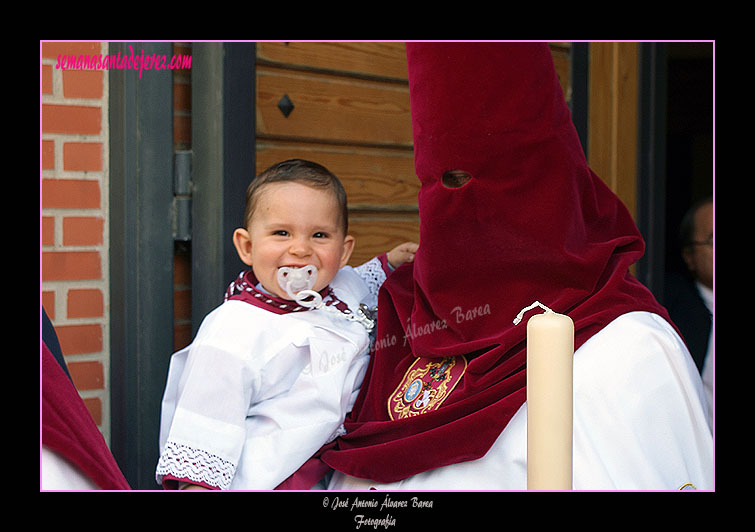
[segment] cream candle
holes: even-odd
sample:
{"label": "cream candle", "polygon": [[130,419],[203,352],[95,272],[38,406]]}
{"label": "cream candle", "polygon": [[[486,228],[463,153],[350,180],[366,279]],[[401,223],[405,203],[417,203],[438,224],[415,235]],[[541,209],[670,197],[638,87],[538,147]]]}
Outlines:
{"label": "cream candle", "polygon": [[573,321],[569,317],[555,312],[536,301],[521,312],[514,322],[519,323],[524,312],[536,306],[542,307],[546,312],[533,316],[527,323],[527,490],[572,490],[573,402],[573,376],[574,328]]}

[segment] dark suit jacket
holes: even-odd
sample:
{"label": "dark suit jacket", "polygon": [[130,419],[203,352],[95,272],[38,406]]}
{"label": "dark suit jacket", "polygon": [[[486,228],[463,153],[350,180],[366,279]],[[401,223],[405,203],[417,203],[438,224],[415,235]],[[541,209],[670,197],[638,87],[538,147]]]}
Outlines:
{"label": "dark suit jacket", "polygon": [[712,325],[712,318],[700,295],[694,282],[690,277],[676,274],[666,277],[664,292],[664,304],[668,310],[672,320],[681,332],[698,370],[702,371],[703,364],[707,351],[708,343]]}

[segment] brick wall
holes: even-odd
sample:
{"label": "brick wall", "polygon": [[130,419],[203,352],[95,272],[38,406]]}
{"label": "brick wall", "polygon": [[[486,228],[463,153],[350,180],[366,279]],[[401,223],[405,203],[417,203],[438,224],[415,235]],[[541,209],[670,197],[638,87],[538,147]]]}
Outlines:
{"label": "brick wall", "polygon": [[[192,339],[191,280],[191,242],[176,242],[174,250],[174,349],[178,350],[189,344]],[[173,71],[173,103],[174,151],[190,151],[192,146],[191,115],[191,71],[187,69]],[[191,43],[174,43],[173,50],[174,55],[191,56],[192,52]]]}
{"label": "brick wall", "polygon": [[56,330],[73,381],[94,419],[109,442],[109,415],[108,216],[108,103],[107,70],[63,70],[55,68],[58,55],[107,55],[107,43],[41,43],[41,253],[42,303]]}

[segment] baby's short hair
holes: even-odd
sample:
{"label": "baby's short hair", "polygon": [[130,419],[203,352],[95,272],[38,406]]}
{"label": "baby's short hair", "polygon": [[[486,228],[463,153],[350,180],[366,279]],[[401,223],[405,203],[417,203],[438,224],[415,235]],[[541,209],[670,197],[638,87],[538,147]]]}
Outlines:
{"label": "baby's short hair", "polygon": [[341,225],[345,235],[348,231],[348,213],[346,192],[340,180],[325,167],[317,163],[301,159],[290,159],[275,164],[260,173],[249,185],[246,192],[246,204],[244,218],[244,227],[249,228],[259,196],[261,190],[266,185],[274,183],[295,182],[315,188],[329,189],[333,194],[338,206]]}

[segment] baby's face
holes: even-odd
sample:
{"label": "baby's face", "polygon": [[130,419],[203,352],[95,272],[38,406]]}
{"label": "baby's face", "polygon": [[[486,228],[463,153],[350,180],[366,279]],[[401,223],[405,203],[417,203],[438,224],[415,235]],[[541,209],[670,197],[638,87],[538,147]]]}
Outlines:
{"label": "baby's face", "polygon": [[339,269],[347,263],[353,246],[353,238],[346,236],[340,222],[337,202],[331,192],[293,182],[268,184],[262,189],[248,230],[251,241],[251,265],[255,275],[267,291],[283,299],[292,299],[278,283],[277,272],[280,267],[300,267],[312,264],[318,268],[317,281],[313,289],[319,291],[326,287],[335,276]]}

